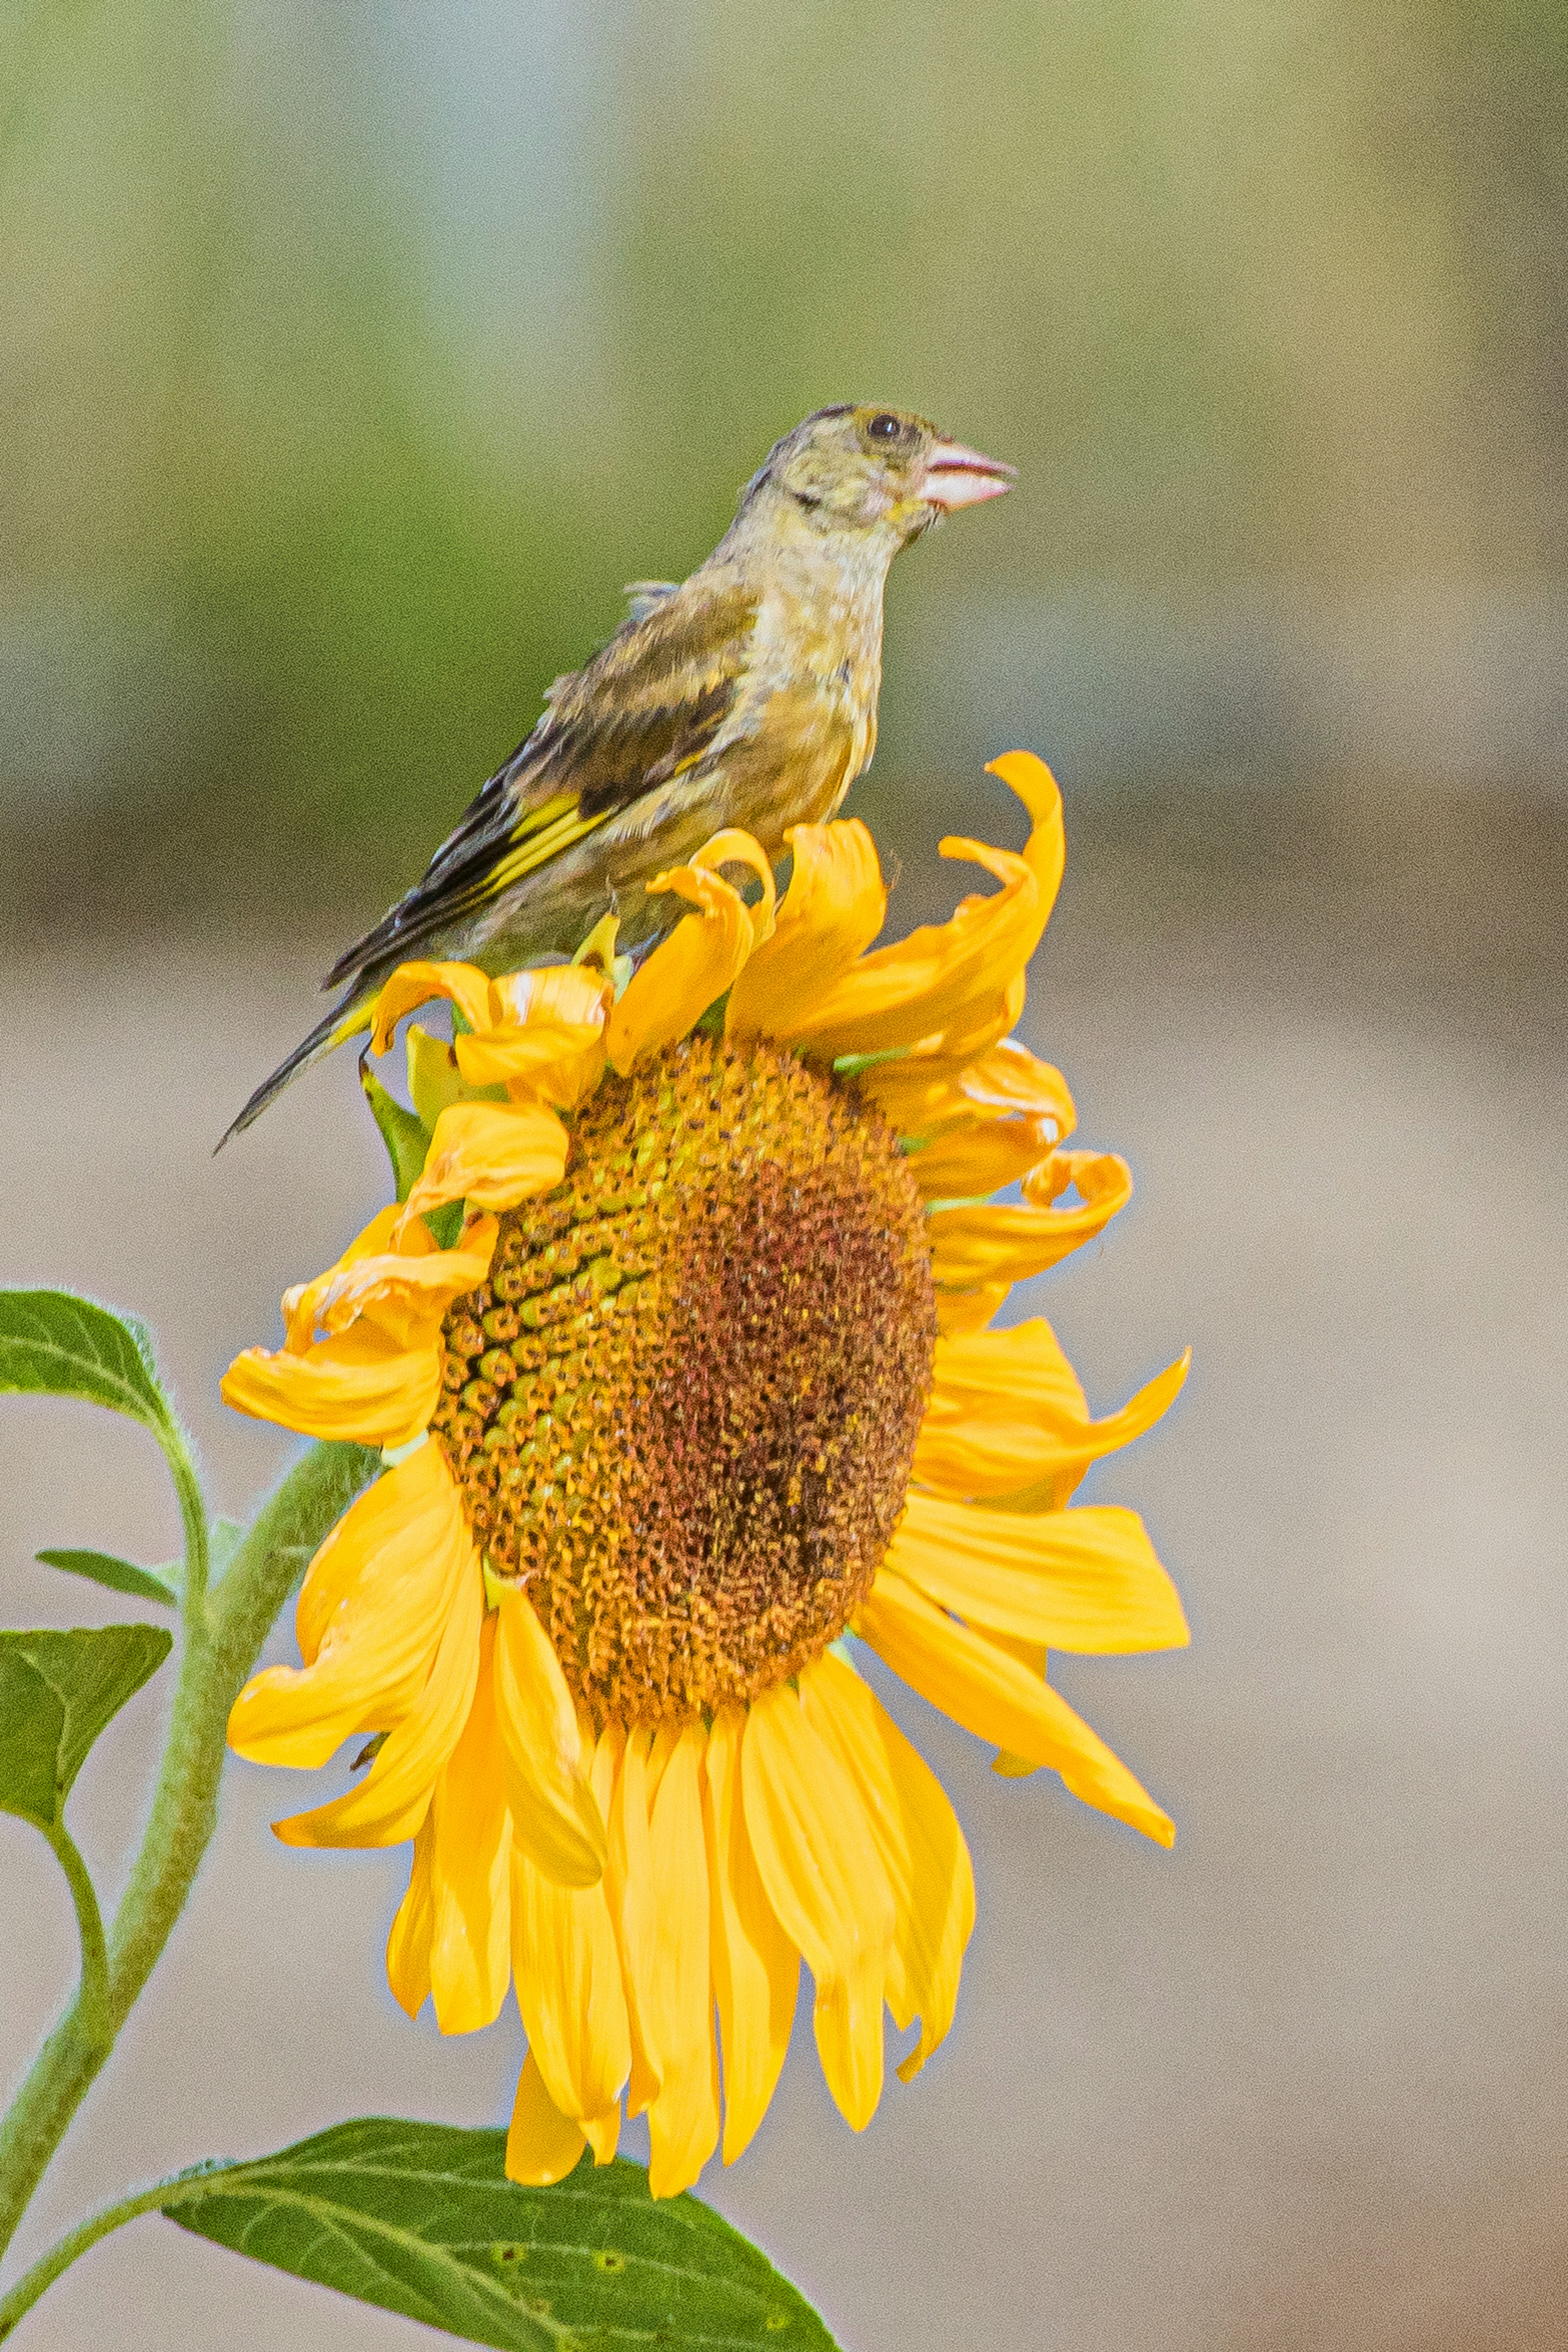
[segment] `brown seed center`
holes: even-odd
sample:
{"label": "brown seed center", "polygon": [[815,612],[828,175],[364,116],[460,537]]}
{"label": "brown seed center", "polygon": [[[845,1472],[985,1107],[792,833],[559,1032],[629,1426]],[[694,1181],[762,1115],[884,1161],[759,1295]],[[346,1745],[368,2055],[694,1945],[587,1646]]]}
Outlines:
{"label": "brown seed center", "polygon": [[898,1519],[930,1381],[936,1326],[925,1215],[891,1129],[852,1090],[768,1045],[737,1046],[695,1035],[597,1092],[578,1117],[567,1177],[551,1194],[504,1215],[489,1281],[448,1316],[444,1398],[434,1423],[493,1574],[526,1580],[575,1693],[598,1721],[655,1722],[748,1700],[804,1666],[839,1633],[868,1589]]}

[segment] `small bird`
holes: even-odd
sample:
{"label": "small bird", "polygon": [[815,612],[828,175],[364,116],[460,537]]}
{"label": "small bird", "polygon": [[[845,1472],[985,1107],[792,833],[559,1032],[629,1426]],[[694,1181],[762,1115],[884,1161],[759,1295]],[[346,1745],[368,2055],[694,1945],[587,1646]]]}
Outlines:
{"label": "small bird", "polygon": [[386,976],[411,957],[463,960],[496,974],[575,950],[601,914],[615,912],[622,950],[643,949],[686,911],[673,897],[646,895],[647,880],[688,858],[717,830],[744,826],[777,862],[788,826],[829,819],[871,759],[876,740],[884,583],[894,557],[947,513],[1007,491],[1015,470],[943,436],[925,418],[891,407],[843,404],[817,411],[778,442],[740,495],[735,519],[714,551],[684,583],[634,583],[628,618],[582,669],[554,681],[533,731],[485,785],[421,879],[332,969],[322,986],[344,990],[339,1003],[250,1098],[223,1140],[246,1129],[297,1073],[370,1025],[370,1011]]}

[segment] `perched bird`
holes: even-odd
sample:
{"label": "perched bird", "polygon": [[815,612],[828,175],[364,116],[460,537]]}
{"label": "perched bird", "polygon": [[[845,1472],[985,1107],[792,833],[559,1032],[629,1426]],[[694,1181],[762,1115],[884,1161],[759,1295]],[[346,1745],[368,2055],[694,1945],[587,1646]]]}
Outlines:
{"label": "perched bird", "polygon": [[875,748],[884,583],[893,557],[946,514],[1009,488],[1014,470],[942,436],[925,418],[888,407],[841,405],[818,411],[779,441],[740,495],[736,518],[711,556],[683,583],[637,583],[627,620],[582,669],[554,682],[534,730],[484,787],[418,883],[332,968],[322,986],[345,991],[337,1005],[250,1098],[227,1135],[246,1129],[298,1071],[364,1028],[383,980],[413,957],[465,960],[497,974],[577,947],[602,913],[615,911],[622,950],[643,946],[686,911],[674,898],[646,895],[644,884],[727,825],[744,826],[777,860],[787,826],[830,818]]}

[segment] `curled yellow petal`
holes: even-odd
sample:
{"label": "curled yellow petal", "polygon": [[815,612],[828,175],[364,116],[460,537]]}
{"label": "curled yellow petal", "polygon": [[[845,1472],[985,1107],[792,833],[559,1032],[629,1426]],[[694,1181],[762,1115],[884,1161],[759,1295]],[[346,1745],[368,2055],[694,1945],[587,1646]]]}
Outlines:
{"label": "curled yellow petal", "polygon": [[1034,1765],[1056,1770],[1068,1788],[1083,1801],[1136,1827],[1164,1845],[1174,1843],[1174,1825],[1124,1765],[1063,1699],[1015,1658],[942,1612],[898,1576],[883,1568],[860,1612],[855,1627],[893,1670],[964,1728]]}
{"label": "curled yellow petal", "polygon": [[739,1775],[745,1713],[732,1706],[717,1712],[712,1725],[705,1765],[705,1820],[711,1897],[711,1952],[713,1984],[723,2046],[724,2105],[723,2159],[727,2165],[736,2160],[752,2138],[768,2105],[787,2053],[798,1989],[800,1958],[768,1901],[745,1825]]}
{"label": "curled yellow petal", "polygon": [[349,1736],[389,1727],[413,1708],[424,1688],[445,1618],[473,1554],[455,1486],[436,1447],[427,1444],[362,1492],[320,1545],[304,1580],[296,1611],[296,1629],[304,1665],[268,1667],[247,1683],[231,1711],[227,1736],[234,1751],[253,1761],[313,1769],[325,1762]]}
{"label": "curled yellow petal", "polygon": [[579,963],[533,967],[496,979],[492,983],[497,1029],[523,1024],[551,1023],[570,1027],[587,1025],[601,1033],[614,992],[604,972]]}
{"label": "curled yellow petal", "polygon": [[938,1339],[931,1400],[918,1436],[913,1474],[915,1483],[953,1497],[1005,1499],[1013,1509],[1061,1508],[1090,1464],[1130,1444],[1155,1424],[1181,1391],[1190,1362],[1189,1350],[1143,1387],[1118,1412],[1092,1421],[1080,1384],[1048,1325],[1037,1318],[1004,1332],[974,1332]]}
{"label": "curled yellow petal", "polygon": [[1026,753],[1012,753],[991,766],[1027,802],[1035,824],[1021,857],[980,842],[950,838],[939,845],[942,856],[977,862],[1002,885],[991,898],[968,897],[946,925],[922,927],[900,942],[864,956],[831,988],[791,1023],[789,1035],[821,1059],[913,1045],[973,1021],[976,1003],[1020,976],[1049,919],[1063,861],[1060,794],[1043,762]]}
{"label": "curled yellow petal", "polygon": [[492,1617],[482,1627],[478,1673],[467,1722],[446,1766],[436,1779],[429,1815],[420,1835],[429,1835],[429,1872],[432,1910],[430,1975],[436,2020],[443,2033],[468,2032],[489,2025],[500,2012],[509,1982],[510,1869],[512,1830],[507,1808],[492,1671],[496,1627]]}
{"label": "curled yellow petal", "polygon": [[901,2030],[919,2015],[922,2028],[917,2046],[899,2065],[900,2079],[909,2082],[946,2034],[955,2011],[964,1954],[975,1922],[976,1906],[972,1867],[961,1828],[939,1782],[851,1665],[830,1652],[800,1676],[801,1706],[862,1790],[868,1822],[894,1895],[895,1913],[893,1950],[899,1983],[890,1968],[888,2003]]}
{"label": "curled yellow petal", "polygon": [[739,828],[730,827],[712,835],[695,855],[691,864],[696,868],[716,872],[727,864],[746,865],[763,885],[761,901],[747,908],[754,950],[770,937],[775,926],[777,894],[771,861],[753,835]]}
{"label": "curled yellow petal", "polygon": [[[929,1217],[933,1276],[938,1286],[961,1290],[997,1281],[1015,1282],[1049,1269],[1084,1242],[1096,1236],[1131,1197],[1134,1180],[1125,1161],[1113,1153],[1058,1151],[1024,1181],[1024,1206],[972,1206],[936,1209]],[[1054,1205],[1071,1187],[1078,1192],[1079,1202],[1064,1209]]]}
{"label": "curled yellow petal", "polygon": [[815,1979],[814,2021],[819,2052],[831,2093],[852,2129],[863,2129],[875,2109],[882,2087],[883,2062],[882,2007],[894,1921],[894,1899],[854,1783],[804,1715],[797,1693],[785,1684],[768,1692],[748,1709],[741,1752],[741,1783],[746,1827],[768,1902]]}
{"label": "curled yellow petal", "polygon": [[389,1050],[395,1029],[405,1015],[434,998],[449,1000],[475,1030],[491,1026],[494,1015],[493,986],[486,974],[472,965],[453,961],[414,961],[400,966],[384,983],[374,1006],[371,1049],[379,1057]]}
{"label": "curled yellow petal", "polygon": [[717,874],[694,865],[677,868],[649,882],[648,891],[674,890],[699,910],[684,918],[636,971],[611,1013],[606,1040],[610,1063],[622,1076],[643,1058],[685,1035],[702,1015],[732,984],[750,954],[753,938],[751,917],[740,895]]}
{"label": "curled yellow petal", "polygon": [[965,1290],[939,1289],[935,1296],[938,1330],[945,1335],[971,1332],[989,1323],[1012,1286],[1009,1281],[1002,1280]]}
{"label": "curled yellow petal", "polygon": [[455,1248],[439,1250],[422,1220],[408,1224],[395,1207],[375,1221],[401,1224],[401,1246],[371,1250],[357,1248],[320,1277],[285,1292],[283,1308],[289,1349],[301,1352],[320,1335],[338,1335],[362,1318],[371,1321],[397,1346],[405,1349],[434,1341],[448,1306],[485,1280],[499,1227],[493,1215],[472,1218]]}
{"label": "curled yellow petal", "polygon": [[860,820],[790,827],[784,836],[794,856],[791,879],[769,938],[755,946],[750,959],[735,982],[726,1014],[727,1035],[789,1036],[790,1024],[848,971],[882,929],[887,900],[874,843]]}
{"label": "curled yellow petal", "polygon": [[569,1024],[538,1018],[525,1027],[459,1036],[454,1046],[457,1066],[465,1081],[473,1085],[508,1085],[517,1101],[534,1094],[560,1108],[572,1108],[594,1087],[602,1073],[605,1056],[601,1024]]}
{"label": "curled yellow petal", "polygon": [[946,1053],[901,1055],[873,1064],[858,1075],[857,1085],[900,1132],[911,1138],[934,1139],[981,1118],[1023,1118],[1049,1123],[1055,1130],[1054,1141],[1064,1140],[1076,1123],[1076,1109],[1061,1071],[1040,1060],[1012,1038],[1004,1037],[970,1060],[951,1060]]}
{"label": "curled yellow petal", "polygon": [[441,1391],[441,1356],[434,1342],[407,1352],[383,1341],[374,1354],[344,1339],[321,1343],[307,1356],[248,1348],[234,1360],[220,1383],[220,1396],[232,1409],[315,1438],[350,1440],[392,1448],[407,1443],[428,1425]]}
{"label": "curled yellow petal", "polygon": [[580,2160],[586,2144],[586,2136],[575,2121],[562,2114],[552,2102],[531,2047],[521,2070],[506,2145],[504,2166],[507,2179],[527,2186],[550,2186],[566,2178]]}
{"label": "curled yellow petal", "polygon": [[915,1492],[909,1495],[904,1516],[889,1549],[885,1565],[932,1599],[974,1623],[1051,1648],[1088,1654],[1125,1654],[1185,1645],[1189,1635],[1179,1599],[1136,1512],[1117,1506],[1090,1506],[1040,1514],[1022,1514],[985,1508]]}
{"label": "curled yellow petal", "polygon": [[565,1886],[586,1887],[598,1884],[607,1853],[606,1827],[587,1775],[580,1727],[556,1653],[524,1591],[507,1588],[498,1601],[499,1632],[495,1649],[496,1699],[506,1785],[517,1843],[545,1874]]}
{"label": "curled yellow petal", "polygon": [[554,1112],[538,1104],[494,1104],[469,1102],[452,1105],[438,1118],[423,1171],[409,1195],[402,1213],[405,1224],[450,1200],[465,1199],[476,1209],[501,1211],[553,1188],[563,1177],[569,1148],[568,1132]]}

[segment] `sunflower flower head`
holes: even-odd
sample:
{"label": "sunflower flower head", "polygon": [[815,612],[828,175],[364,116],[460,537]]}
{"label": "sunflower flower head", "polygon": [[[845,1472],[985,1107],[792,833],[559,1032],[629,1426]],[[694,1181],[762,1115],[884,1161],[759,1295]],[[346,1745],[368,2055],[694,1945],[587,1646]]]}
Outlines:
{"label": "sunflower flower head", "polygon": [[1185,1642],[1181,1605],[1134,1513],[1070,1502],[1089,1465],[1149,1428],[1181,1387],[1185,1358],[1099,1423],[1046,1322],[989,1328],[1008,1290],[1101,1231],[1132,1189],[1115,1156],[1067,1149],[1075,1116],[1063,1079],[1009,1036],[1063,866],[1060,796],[1042,762],[1019,751],[995,763],[1033,820],[1023,854],[948,840],[1000,886],[896,944],[874,950],[886,903],[873,839],[856,821],[795,828],[784,899],[757,842],[729,831],[659,883],[690,908],[632,974],[602,926],[573,964],[491,978],[467,965],[409,963],[382,991],[371,1046],[384,1055],[407,1014],[447,999],[455,1037],[407,1030],[411,1112],[398,1112],[402,1191],[326,1274],[285,1296],[283,1348],[244,1351],[223,1384],[230,1404],[295,1430],[381,1444],[387,1466],[326,1538],[296,1612],[301,1665],[265,1669],[235,1704],[230,1743],[254,1760],[312,1769],[368,1732],[374,1759],[346,1793],[277,1826],[292,1844],[414,1844],[411,1882],[388,1943],[391,1984],[411,2015],[430,1997],[444,2032],[487,2025],[513,1986],[529,2042],[508,2135],[508,2171],[535,2183],[613,2153],[623,2113],[648,2115],[653,2193],[688,2187],[718,2144],[732,2161],[760,2124],[783,2062],[804,1958],[825,2077],[846,2119],[863,2127],[882,2093],[885,2010],[915,2038],[898,2071],[909,2079],[949,2028],[976,1905],[963,1834],[938,1783],[853,1667],[849,1635],[996,1751],[1001,1773],[1052,1769],[1076,1795],[1169,1843],[1168,1817],[1047,1680],[1048,1651],[1129,1652]]}

